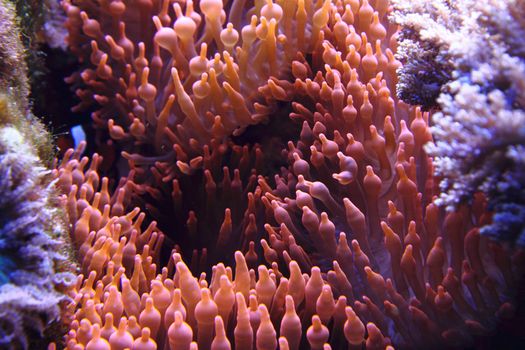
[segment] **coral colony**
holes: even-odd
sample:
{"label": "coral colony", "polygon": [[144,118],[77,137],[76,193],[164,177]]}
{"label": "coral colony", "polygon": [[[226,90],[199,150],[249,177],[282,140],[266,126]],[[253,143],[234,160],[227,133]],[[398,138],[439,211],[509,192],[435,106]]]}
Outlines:
{"label": "coral colony", "polygon": [[58,203],[58,196],[49,171],[46,167],[46,161],[52,158],[51,149],[48,145],[48,135],[43,126],[36,118],[25,111],[28,107],[28,84],[23,56],[23,47],[18,37],[14,8],[9,4],[1,3],[0,10],[0,190],[0,348],[29,348],[30,337],[38,337],[48,325],[60,317],[63,304],[67,299],[65,293],[75,276],[69,273],[68,252],[62,238],[67,230],[67,219]]}
{"label": "coral colony", "polygon": [[[7,97],[0,98],[0,189],[4,194],[0,200],[0,348],[38,348],[32,344],[53,321],[66,329],[39,347],[94,350],[277,349],[417,349],[480,348],[489,343],[504,322],[515,319],[525,264],[525,126],[525,1],[473,1],[303,0],[63,0],[60,7],[49,6],[55,27],[63,15],[68,50],[77,57],[81,68],[67,79],[79,101],[72,113],[90,111],[94,135],[67,151],[47,170],[32,147],[27,124],[15,124]],[[72,258],[63,246],[70,238]],[[76,275],[71,277],[72,263],[77,261]],[[0,46],[3,58],[10,47]],[[11,8],[2,0],[0,8]]]}
{"label": "coral colony", "polygon": [[[522,38],[525,33],[525,1],[519,0],[510,3],[462,0],[450,8],[445,1],[428,3],[424,1],[411,2],[411,8],[403,8],[394,15],[395,21],[405,28],[400,32],[407,38],[401,42],[405,65],[400,71],[402,96],[407,96],[412,103],[435,104],[422,96],[436,96],[434,87],[443,92],[437,101],[442,111],[433,115],[435,144],[429,144],[427,149],[430,155],[436,156],[435,163],[437,174],[446,176],[446,180],[441,182],[441,201],[451,208],[471,197],[477,190],[489,195],[488,207],[494,214],[491,224],[482,228],[482,232],[497,239],[525,244],[524,222],[525,218],[525,127],[525,43]],[[427,75],[433,79],[433,83],[418,84],[422,64]],[[435,20],[413,15],[414,7],[421,13],[430,14]],[[434,48],[431,58],[425,52],[426,47]],[[448,77],[442,81],[439,77]]]}

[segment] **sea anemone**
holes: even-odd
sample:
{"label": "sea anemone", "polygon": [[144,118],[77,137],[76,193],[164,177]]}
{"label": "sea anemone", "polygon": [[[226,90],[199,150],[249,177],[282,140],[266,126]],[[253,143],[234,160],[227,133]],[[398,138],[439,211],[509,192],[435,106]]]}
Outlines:
{"label": "sea anemone", "polygon": [[[132,3],[116,1],[65,1],[70,47],[86,68],[69,78],[82,102],[74,109],[92,108],[98,154],[82,157],[86,144],[67,152],[54,174],[58,187],[67,193],[67,211],[73,225],[71,234],[82,269],[69,304],[70,330],[65,338],[67,348],[108,349],[141,348],[202,349],[272,349],[385,348],[393,345],[403,348],[475,346],[492,334],[500,320],[511,317],[514,311],[512,291],[521,277],[523,253],[518,249],[512,257],[500,245],[479,234],[479,228],[490,221],[484,195],[445,214],[433,202],[439,192],[433,162],[423,146],[432,140],[429,114],[396,98],[397,71],[402,64],[395,58],[397,27],[388,23],[388,1],[238,1],[201,0],[195,7],[192,1],[143,0]],[[121,178],[101,177],[104,172]]]}

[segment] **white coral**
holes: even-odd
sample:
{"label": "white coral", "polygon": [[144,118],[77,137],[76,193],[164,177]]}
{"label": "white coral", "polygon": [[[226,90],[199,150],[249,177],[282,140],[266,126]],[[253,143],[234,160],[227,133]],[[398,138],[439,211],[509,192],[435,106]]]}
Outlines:
{"label": "white coral", "polygon": [[[417,94],[426,98],[425,91],[418,91],[417,81],[412,76],[411,62],[425,61],[427,66],[436,70],[435,75],[444,67],[452,67],[451,79],[443,85],[437,102],[440,112],[434,114],[432,130],[435,142],[425,148],[434,158],[436,173],[444,178],[440,185],[442,193],[438,202],[452,209],[465,200],[470,200],[476,191],[482,191],[489,195],[489,206],[495,213],[493,231],[508,229],[522,230],[514,224],[520,221],[512,214],[498,215],[498,211],[511,208],[519,217],[525,210],[525,199],[519,197],[521,192],[525,197],[525,176],[523,152],[525,148],[525,28],[525,0],[514,0],[506,2],[491,0],[434,1],[420,0],[413,1],[395,0],[392,19],[404,27],[407,38],[402,37],[398,53],[407,64],[402,68],[400,79],[400,90],[417,96],[411,100],[418,101]],[[422,56],[426,52],[422,48],[434,51],[433,55]],[[520,239],[525,245],[525,237]]]}

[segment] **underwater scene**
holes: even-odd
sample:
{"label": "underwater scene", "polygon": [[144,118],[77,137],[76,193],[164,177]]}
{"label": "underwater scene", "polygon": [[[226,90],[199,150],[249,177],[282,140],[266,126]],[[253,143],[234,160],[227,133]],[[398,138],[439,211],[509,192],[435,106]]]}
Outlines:
{"label": "underwater scene", "polygon": [[0,0],[0,349],[135,350],[240,350],[525,349],[525,0]]}

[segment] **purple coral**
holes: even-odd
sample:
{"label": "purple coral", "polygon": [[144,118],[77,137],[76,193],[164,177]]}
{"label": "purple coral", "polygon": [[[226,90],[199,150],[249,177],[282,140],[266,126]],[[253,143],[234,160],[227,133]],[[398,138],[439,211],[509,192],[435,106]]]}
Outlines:
{"label": "purple coral", "polygon": [[[59,303],[66,298],[59,290],[74,278],[66,273],[56,273],[66,258],[60,234],[65,231],[65,226],[60,225],[58,206],[53,202],[54,194],[53,185],[50,181],[49,172],[42,165],[31,146],[26,141],[23,134],[12,125],[4,124],[0,127],[0,202],[0,348],[27,348],[31,339],[39,338],[48,324],[59,319],[60,315]],[[3,95],[0,99],[1,119],[5,121],[5,107],[6,99]]]}
{"label": "purple coral", "polygon": [[[424,102],[441,110],[432,117],[434,124],[432,129],[435,143],[427,145],[427,150],[434,158],[437,175],[444,177],[440,185],[442,192],[439,201],[450,209],[465,201],[469,201],[476,192],[484,192],[488,197],[488,209],[494,212],[492,223],[482,229],[482,233],[525,246],[525,178],[523,150],[525,143],[525,44],[522,39],[525,34],[525,2],[521,0],[504,2],[463,0],[452,4],[447,1],[394,2],[396,10],[391,18],[404,27],[398,53],[407,64],[400,70],[399,89],[401,97],[409,101]],[[446,78],[422,88],[417,70],[413,67],[423,61],[430,70],[427,75]],[[423,51],[430,47],[431,57]],[[433,97],[438,99],[428,101],[428,95]]]}

